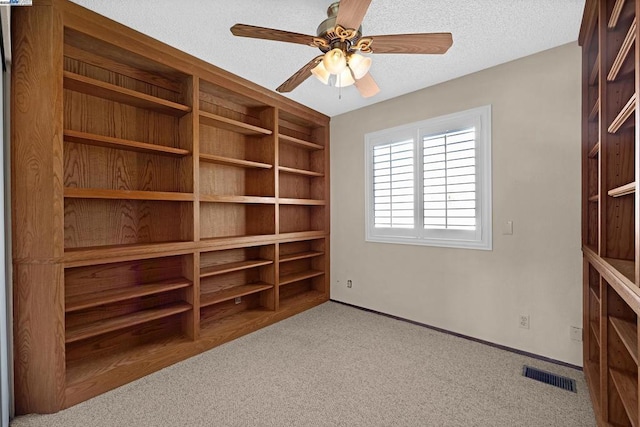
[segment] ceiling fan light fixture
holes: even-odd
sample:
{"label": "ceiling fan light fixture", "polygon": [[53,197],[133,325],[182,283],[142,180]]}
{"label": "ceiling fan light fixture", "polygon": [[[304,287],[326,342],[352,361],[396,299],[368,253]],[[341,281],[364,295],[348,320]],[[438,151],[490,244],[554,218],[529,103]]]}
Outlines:
{"label": "ceiling fan light fixture", "polygon": [[352,53],[349,57],[348,61],[348,65],[351,69],[356,80],[358,80],[365,76],[368,72],[371,66],[372,61],[371,58],[361,55],[357,53]]}
{"label": "ceiling fan light fixture", "polygon": [[311,68],[311,73],[320,81],[324,84],[327,85],[329,84],[329,79],[331,75],[328,70],[324,67],[323,61],[320,61],[316,67],[312,69]]}
{"label": "ceiling fan light fixture", "polygon": [[346,68],[347,64],[345,53],[339,48],[334,48],[326,53],[323,58],[322,62],[325,68],[329,73],[334,74],[339,74],[343,72]]}
{"label": "ceiling fan light fixture", "polygon": [[337,75],[337,78],[335,84],[336,87],[345,87],[353,85],[355,82],[355,80],[350,69],[346,66],[345,68],[342,72]]}

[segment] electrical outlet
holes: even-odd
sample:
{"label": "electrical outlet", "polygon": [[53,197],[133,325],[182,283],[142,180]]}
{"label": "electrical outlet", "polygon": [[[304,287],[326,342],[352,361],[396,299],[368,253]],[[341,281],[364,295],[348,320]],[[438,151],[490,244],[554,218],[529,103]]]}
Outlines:
{"label": "electrical outlet", "polygon": [[347,280],[347,288],[352,288],[352,280]]}
{"label": "electrical outlet", "polygon": [[577,341],[581,342],[583,339],[583,329],[579,327],[571,326],[570,329],[570,336],[571,340]]}
{"label": "electrical outlet", "polygon": [[530,325],[530,320],[529,315],[520,315],[519,318],[519,327],[525,329],[529,329]]}

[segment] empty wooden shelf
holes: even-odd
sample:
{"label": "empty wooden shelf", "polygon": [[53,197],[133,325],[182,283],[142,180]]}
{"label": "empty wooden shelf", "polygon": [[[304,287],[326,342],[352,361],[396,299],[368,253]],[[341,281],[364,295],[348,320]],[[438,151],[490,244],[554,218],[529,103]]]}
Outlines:
{"label": "empty wooden shelf", "polygon": [[640,159],[637,154],[638,136],[634,116],[638,108],[638,50],[637,1],[625,0],[587,0],[579,40],[582,51],[582,223],[583,277],[583,365],[596,420],[598,425],[638,426],[638,351],[638,314],[640,310],[640,247],[637,240],[640,215],[635,194],[636,180]]}
{"label": "empty wooden shelf", "polygon": [[250,135],[270,135],[273,131],[228,118],[204,111],[200,111],[200,119],[201,123],[206,125],[220,128],[239,133]]}
{"label": "empty wooden shelf", "polygon": [[65,71],[64,74],[64,87],[68,89],[89,95],[99,97],[145,109],[149,109],[166,114],[181,116],[191,111],[190,107],[149,95],[84,76]]}
{"label": "empty wooden shelf", "polygon": [[324,148],[322,145],[290,136],[281,134],[278,137],[281,142],[295,146],[296,146],[311,150],[320,150]]}
{"label": "empty wooden shelf", "polygon": [[215,163],[225,165],[241,167],[248,168],[252,168],[271,169],[272,165],[270,164],[251,161],[221,156],[217,156],[208,154],[200,154],[200,160],[206,162]]}
{"label": "empty wooden shelf", "polygon": [[19,221],[12,228],[15,314],[15,414],[53,413],[329,300],[329,118],[324,115],[65,0],[34,0],[34,6],[12,10],[12,86],[11,137],[12,209]]}
{"label": "empty wooden shelf", "polygon": [[254,283],[256,284],[241,285],[226,289],[221,291],[208,293],[201,295],[200,307],[205,307],[227,301],[268,290],[273,288],[273,285],[262,283]]}
{"label": "empty wooden shelf", "polygon": [[635,182],[633,182],[608,191],[608,195],[614,197],[619,197],[634,194],[635,192]]}
{"label": "empty wooden shelf", "polygon": [[91,323],[67,329],[65,336],[65,342],[70,343],[110,332],[139,324],[185,312],[193,308],[188,304],[183,303],[179,304],[172,304],[168,306],[141,311],[131,315],[121,316]]}
{"label": "empty wooden shelf", "polygon": [[65,313],[73,312],[101,305],[114,303],[149,295],[158,294],[188,287],[193,283],[185,279],[175,279],[173,280],[165,280],[161,282],[152,284],[145,284],[131,287],[123,288],[110,289],[90,294],[81,294],[66,298],[65,303]]}
{"label": "empty wooden shelf", "polygon": [[223,274],[231,272],[237,271],[273,264],[273,261],[269,260],[257,259],[256,260],[252,260],[233,262],[217,265],[210,267],[202,268],[200,272],[200,277],[206,277]]}
{"label": "empty wooden shelf", "polygon": [[284,285],[295,282],[310,278],[316,277],[325,274],[321,271],[317,271],[312,270],[306,271],[298,273],[291,274],[280,278],[279,283],[280,285]]}
{"label": "empty wooden shelf", "polygon": [[191,154],[188,150],[160,145],[128,140],[83,132],[68,130],[64,130],[64,137],[65,141],[111,148],[154,154],[181,157]]}

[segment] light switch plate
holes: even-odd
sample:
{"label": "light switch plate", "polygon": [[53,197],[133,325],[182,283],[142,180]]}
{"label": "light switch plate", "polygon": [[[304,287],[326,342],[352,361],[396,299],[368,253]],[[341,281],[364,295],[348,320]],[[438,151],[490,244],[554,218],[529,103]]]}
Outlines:
{"label": "light switch plate", "polygon": [[503,235],[513,235],[513,221],[506,221],[503,226]]}
{"label": "light switch plate", "polygon": [[570,334],[571,340],[578,341],[582,341],[583,339],[583,332],[582,328],[571,326],[570,329]]}

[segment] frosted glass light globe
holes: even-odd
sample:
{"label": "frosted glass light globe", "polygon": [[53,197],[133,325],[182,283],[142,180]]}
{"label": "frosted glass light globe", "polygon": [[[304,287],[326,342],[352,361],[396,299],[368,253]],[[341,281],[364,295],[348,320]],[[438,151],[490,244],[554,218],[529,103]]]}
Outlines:
{"label": "frosted glass light globe", "polygon": [[316,67],[311,70],[311,73],[319,80],[324,84],[326,85],[330,82],[329,81],[330,74],[324,66],[322,61],[320,61]]}
{"label": "frosted glass light globe", "polygon": [[334,74],[339,74],[345,69],[347,64],[345,55],[343,51],[339,48],[335,48],[326,53],[323,58],[322,62],[325,68],[329,73]]}
{"label": "frosted glass light globe", "polygon": [[336,87],[346,87],[354,84],[355,82],[350,69],[348,67],[344,67],[346,68],[337,76],[336,83]]}
{"label": "frosted glass light globe", "polygon": [[371,66],[372,61],[371,58],[355,53],[354,53],[349,56],[348,65],[353,72],[355,79],[358,80],[365,76],[368,72]]}

